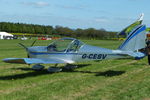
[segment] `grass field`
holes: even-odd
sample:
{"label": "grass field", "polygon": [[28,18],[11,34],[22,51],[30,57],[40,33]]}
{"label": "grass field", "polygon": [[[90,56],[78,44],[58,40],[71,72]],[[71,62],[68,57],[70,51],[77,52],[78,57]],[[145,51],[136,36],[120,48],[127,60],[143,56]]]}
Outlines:
{"label": "grass field", "polygon": [[[31,70],[31,66],[20,64],[8,64],[1,61],[3,58],[14,57],[26,57],[26,53],[24,49],[16,44],[21,42],[29,46],[33,40],[22,41],[18,40],[0,40],[0,100],[150,100],[150,66],[148,66],[146,58],[138,61],[134,60],[109,60],[98,62],[90,62],[78,63],[79,68],[69,72],[64,72],[49,74],[46,70],[38,72]],[[105,47],[113,49],[117,48],[121,41],[91,40],[84,40],[84,42],[92,45]],[[49,44],[49,41],[37,41],[36,45],[45,45]],[[54,65],[46,65],[49,67]],[[64,65],[61,63],[60,67]]]}

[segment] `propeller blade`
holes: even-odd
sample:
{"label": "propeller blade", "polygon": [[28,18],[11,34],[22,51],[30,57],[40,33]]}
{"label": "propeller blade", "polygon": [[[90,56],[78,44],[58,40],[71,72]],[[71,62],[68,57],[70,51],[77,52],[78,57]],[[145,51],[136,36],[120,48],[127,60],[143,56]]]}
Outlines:
{"label": "propeller blade", "polygon": [[33,46],[35,44],[36,40],[30,45]]}
{"label": "propeller blade", "polygon": [[18,43],[18,44],[27,50],[27,47],[21,43]]}
{"label": "propeller blade", "polygon": [[19,45],[26,49],[27,53],[27,57],[30,58],[29,54],[28,53],[28,48],[24,45],[22,43],[18,43]]}

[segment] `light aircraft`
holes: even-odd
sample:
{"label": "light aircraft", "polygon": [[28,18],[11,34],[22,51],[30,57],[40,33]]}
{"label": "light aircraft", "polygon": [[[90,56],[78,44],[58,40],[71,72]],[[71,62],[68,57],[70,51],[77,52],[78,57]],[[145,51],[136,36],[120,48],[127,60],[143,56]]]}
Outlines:
{"label": "light aircraft", "polygon": [[145,50],[144,51],[140,51],[140,50],[146,47],[146,26],[141,24],[141,23],[143,19],[143,14],[137,21],[126,28],[122,31],[121,30],[120,34],[128,33],[128,35],[125,41],[115,50],[108,49],[94,46],[88,45],[84,43],[77,39],[73,38],[62,38],[57,40],[53,42],[47,46],[33,46],[33,45],[35,42],[30,46],[32,47],[27,47],[20,43],[20,45],[24,47],[25,48],[27,52],[28,58],[9,58],[3,59],[4,62],[9,63],[31,64],[35,64],[36,65],[32,66],[32,69],[37,70],[41,70],[45,67],[44,66],[40,64],[55,64],[55,67],[56,68],[52,67],[48,68],[48,71],[51,72],[58,72],[62,70],[63,69],[59,68],[56,67],[57,65],[63,63],[61,64],[71,65],[72,63],[88,61],[95,60],[117,59],[125,58],[127,59],[129,58],[140,59],[144,58],[147,54]]}

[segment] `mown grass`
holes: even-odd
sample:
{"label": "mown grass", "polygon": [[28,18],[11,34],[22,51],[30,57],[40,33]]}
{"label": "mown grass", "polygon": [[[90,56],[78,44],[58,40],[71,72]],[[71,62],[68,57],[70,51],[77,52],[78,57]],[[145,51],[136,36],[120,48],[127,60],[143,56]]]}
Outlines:
{"label": "mown grass", "polygon": [[[119,60],[107,60],[99,62],[88,62],[78,63],[79,68],[72,71],[63,72],[50,74],[46,70],[38,72],[31,70],[31,66],[20,64],[8,64],[1,61],[3,58],[14,57],[26,57],[26,53],[24,49],[18,45],[19,42],[23,43],[28,46],[31,45],[34,40],[21,41],[19,40],[0,40],[0,100],[150,100],[150,69],[147,63],[147,58],[138,61],[129,59]],[[100,46],[113,49],[117,48],[121,41],[97,40],[83,40],[85,43],[97,46]],[[35,45],[48,45],[50,41],[37,41]],[[63,67],[63,63],[58,66]],[[52,66],[54,65],[46,65],[48,66]]]}

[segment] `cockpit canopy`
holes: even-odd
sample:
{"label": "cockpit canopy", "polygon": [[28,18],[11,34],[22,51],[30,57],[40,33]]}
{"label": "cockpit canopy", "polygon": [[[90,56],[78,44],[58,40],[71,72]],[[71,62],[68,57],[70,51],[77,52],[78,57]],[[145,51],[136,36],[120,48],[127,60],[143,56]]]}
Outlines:
{"label": "cockpit canopy", "polygon": [[49,52],[73,52],[71,53],[76,52],[78,51],[78,49],[84,44],[82,42],[76,39],[72,38],[60,38],[62,39],[57,39],[59,40],[55,41],[48,46],[47,49]]}

